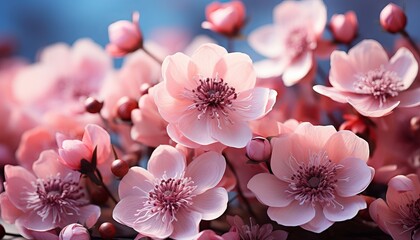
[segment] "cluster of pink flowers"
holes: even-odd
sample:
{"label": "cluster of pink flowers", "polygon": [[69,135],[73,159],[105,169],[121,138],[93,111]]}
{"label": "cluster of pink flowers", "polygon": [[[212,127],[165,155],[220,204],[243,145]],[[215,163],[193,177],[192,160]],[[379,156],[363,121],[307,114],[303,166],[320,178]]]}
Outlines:
{"label": "cluster of pink flowers", "polygon": [[[133,12],[132,21],[121,20],[109,25],[109,43],[105,48],[87,39],[80,39],[71,46],[61,43],[46,47],[33,64],[12,57],[0,58],[0,128],[0,206],[1,222],[11,224],[5,229],[0,224],[0,238],[8,235],[36,239],[88,239],[95,238],[232,240],[333,239],[348,237],[356,239],[375,234],[381,239],[420,239],[420,83],[418,78],[420,51],[406,29],[408,17],[398,5],[388,4],[377,17],[384,31],[402,36],[395,50],[388,49],[377,40],[360,38],[357,13],[353,10],[327,18],[327,7],[322,0],[284,0],[273,9],[273,22],[253,30],[247,35],[242,32],[248,21],[246,3],[234,0],[230,2],[212,2],[204,9],[202,27],[226,38],[229,43],[226,48],[209,38],[198,37],[182,49],[174,52],[174,47],[147,40],[140,29],[140,12]],[[244,52],[232,52],[232,45],[239,39],[246,39],[251,47],[265,58],[255,62]],[[121,68],[113,68],[112,58],[124,58]],[[329,69],[324,71],[319,59],[330,60]]]}

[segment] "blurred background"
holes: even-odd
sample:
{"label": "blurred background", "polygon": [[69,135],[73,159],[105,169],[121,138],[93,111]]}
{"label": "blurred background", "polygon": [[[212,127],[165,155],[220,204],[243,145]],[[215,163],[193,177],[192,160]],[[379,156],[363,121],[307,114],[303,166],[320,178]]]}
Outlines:
{"label": "blurred background", "polygon": [[[226,40],[216,34],[201,28],[201,23],[204,19],[205,6],[213,1],[191,0],[158,0],[150,1],[128,0],[101,0],[41,1],[36,0],[16,1],[0,0],[0,42],[7,42],[12,43],[13,54],[24,57],[33,62],[36,58],[37,52],[48,45],[58,42],[65,42],[69,44],[80,38],[90,38],[104,47],[108,42],[107,26],[118,20],[130,20],[132,11],[140,11],[140,25],[146,40],[151,39],[160,39],[160,41],[174,41],[182,44],[198,34],[205,34],[215,39],[220,44],[226,46]],[[397,36],[384,32],[379,25],[379,14],[382,8],[391,1],[405,8],[408,19],[407,31],[416,39],[420,39],[420,14],[420,0],[397,1],[383,0],[324,0],[327,7],[328,19],[335,13],[344,13],[349,10],[355,10],[359,21],[360,34],[356,42],[362,39],[371,38],[378,40],[387,47],[392,48],[393,42]],[[272,9],[282,0],[244,0],[247,10],[249,21],[242,33],[247,35],[254,29],[262,25],[272,23]],[[255,60],[262,58],[251,49],[246,41],[242,40],[235,43],[235,50],[247,53]],[[162,34],[169,31],[176,34]],[[325,37],[329,37],[327,32]]]}

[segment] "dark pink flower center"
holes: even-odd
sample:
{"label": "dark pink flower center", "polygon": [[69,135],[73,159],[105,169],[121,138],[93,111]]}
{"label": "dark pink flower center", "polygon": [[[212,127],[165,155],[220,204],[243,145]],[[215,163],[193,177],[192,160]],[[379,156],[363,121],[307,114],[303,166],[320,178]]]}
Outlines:
{"label": "dark pink flower center", "polygon": [[411,202],[400,208],[401,210],[400,215],[401,217],[398,222],[401,224],[404,230],[402,231],[405,232],[409,231],[413,234],[420,229],[420,198],[416,200],[412,200]]}
{"label": "dark pink flower center", "polygon": [[317,203],[326,204],[336,204],[341,205],[335,201],[335,190],[338,180],[336,172],[344,166],[331,162],[325,153],[321,154],[313,154],[310,156],[310,160],[308,164],[304,163],[298,163],[299,167],[295,171],[293,175],[288,179],[289,184],[289,188],[286,192],[288,193],[301,204],[311,203],[313,205]]}
{"label": "dark pink flower center", "polygon": [[288,36],[286,40],[286,47],[291,54],[291,59],[295,59],[299,57],[305,52],[314,50],[316,47],[316,43],[308,32],[305,28],[295,28],[291,31],[290,31]]}
{"label": "dark pink flower center", "polygon": [[198,116],[198,119],[200,119],[205,115],[209,116],[212,119],[216,119],[218,123],[219,128],[221,127],[220,122],[220,118],[228,122],[233,122],[229,118],[229,112],[234,110],[233,105],[233,100],[237,99],[237,94],[235,88],[231,87],[220,78],[216,77],[217,78],[207,78],[204,80],[200,79],[199,81],[200,83],[196,89],[191,90],[192,94],[192,101],[195,103],[191,106],[201,112]]}
{"label": "dark pink flower center", "polygon": [[148,195],[148,199],[146,200],[142,209],[137,210],[136,216],[140,216],[135,222],[142,222],[147,220],[154,216],[159,215],[164,221],[169,222],[176,220],[176,214],[180,209],[184,208],[188,208],[193,204],[192,199],[195,195],[194,196],[193,191],[197,188],[193,181],[189,178],[182,177],[180,178],[175,178],[161,179],[149,193]]}
{"label": "dark pink flower center", "polygon": [[235,229],[238,233],[240,240],[274,240],[274,238],[272,235],[273,228],[271,224],[265,224],[260,227],[257,223],[256,225],[254,221],[251,217],[250,220],[250,224],[248,225],[245,224],[241,226],[235,225]]}
{"label": "dark pink flower center", "polygon": [[38,179],[32,183],[35,187],[37,191],[27,193],[27,209],[34,211],[41,217],[43,221],[52,215],[53,224],[59,223],[62,219],[69,215],[80,215],[80,207],[87,205],[88,201],[85,197],[84,189],[79,184],[79,182],[73,181],[70,174],[63,179],[61,177],[59,173],[55,177],[51,177],[44,179]]}
{"label": "dark pink flower center", "polygon": [[396,97],[400,91],[402,91],[404,86],[401,80],[398,76],[396,72],[386,70],[386,69],[382,67],[378,69],[371,70],[364,74],[357,76],[358,80],[354,83],[355,88],[363,93],[370,94],[374,96],[374,98],[379,100],[380,107],[386,102],[387,98],[392,97]]}

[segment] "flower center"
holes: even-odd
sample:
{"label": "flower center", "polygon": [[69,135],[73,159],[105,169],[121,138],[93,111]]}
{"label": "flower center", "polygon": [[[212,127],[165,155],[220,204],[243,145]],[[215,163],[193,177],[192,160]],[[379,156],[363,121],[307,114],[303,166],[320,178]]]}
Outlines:
{"label": "flower center", "polygon": [[288,36],[286,40],[286,46],[289,51],[290,51],[291,55],[291,57],[293,60],[299,57],[305,52],[309,50],[312,50],[316,48],[316,44],[312,39],[312,38],[308,33],[308,31],[303,28],[295,28],[291,31],[290,31]]}
{"label": "flower center", "polygon": [[143,222],[147,220],[156,215],[160,215],[164,221],[171,222],[176,220],[176,214],[180,209],[185,208],[189,208],[192,204],[192,198],[195,196],[192,192],[197,188],[193,181],[189,178],[182,177],[180,178],[175,178],[161,179],[156,183],[154,188],[150,191],[147,199],[144,204],[144,208],[137,210],[136,216],[140,216],[135,222]]}
{"label": "flower center", "polygon": [[298,167],[293,175],[287,180],[289,183],[289,188],[286,192],[292,196],[301,204],[309,203],[313,204],[319,203],[324,204],[337,204],[341,206],[338,202],[335,201],[335,190],[338,181],[337,176],[337,170],[341,169],[343,166],[332,162],[324,152],[323,153],[313,154],[310,155],[310,160],[308,164],[304,163],[298,163]]}
{"label": "flower center", "polygon": [[404,86],[400,78],[398,77],[396,72],[386,70],[383,66],[381,68],[369,71],[365,74],[356,76],[359,80],[354,83],[355,88],[363,93],[370,94],[379,100],[379,105],[381,108],[383,104],[386,103],[387,98],[392,97],[396,97],[400,91],[402,91]]}
{"label": "flower center", "polygon": [[191,90],[192,95],[192,99],[194,103],[190,108],[197,109],[200,113],[197,118],[200,120],[204,114],[208,116],[212,119],[216,119],[218,123],[218,127],[221,128],[220,119],[222,119],[228,122],[232,123],[231,119],[229,119],[229,112],[235,110],[233,107],[233,100],[237,99],[238,94],[235,92],[235,88],[231,87],[220,78],[216,77],[217,78],[207,78],[204,80],[200,79],[199,81],[200,83],[196,89]]}
{"label": "flower center", "polygon": [[62,218],[68,215],[80,215],[80,207],[84,206],[88,204],[88,200],[84,198],[85,194],[83,188],[79,186],[79,182],[72,180],[72,176],[70,172],[63,180],[59,173],[56,176],[45,179],[38,179],[31,184],[36,187],[36,191],[27,193],[27,208],[33,210],[41,217],[43,221],[51,215],[54,224],[60,222]]}
{"label": "flower center", "polygon": [[401,206],[401,211],[400,213],[401,217],[398,222],[402,225],[404,230],[403,232],[412,231],[412,234],[416,231],[420,229],[420,198],[416,200],[413,200],[409,203],[404,206]]}
{"label": "flower center", "polygon": [[273,228],[270,224],[264,224],[264,225],[260,227],[259,224],[255,224],[254,220],[250,217],[250,223],[249,225],[235,226],[238,232],[240,239],[241,240],[275,240],[272,236],[272,232]]}

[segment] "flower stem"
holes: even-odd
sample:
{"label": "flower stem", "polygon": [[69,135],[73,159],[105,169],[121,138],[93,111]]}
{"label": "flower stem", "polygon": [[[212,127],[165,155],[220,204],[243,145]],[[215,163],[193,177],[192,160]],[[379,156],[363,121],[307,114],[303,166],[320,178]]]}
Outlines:
{"label": "flower stem", "polygon": [[161,65],[163,64],[163,61],[157,57],[149,51],[148,51],[143,45],[142,50],[148,55],[155,61]]}
{"label": "flower stem", "polygon": [[98,177],[100,182],[100,186],[102,186],[108,195],[113,201],[116,205],[118,202],[109,189],[104,183],[102,177],[102,176],[99,170],[97,169],[96,168],[95,172],[97,176]]}

